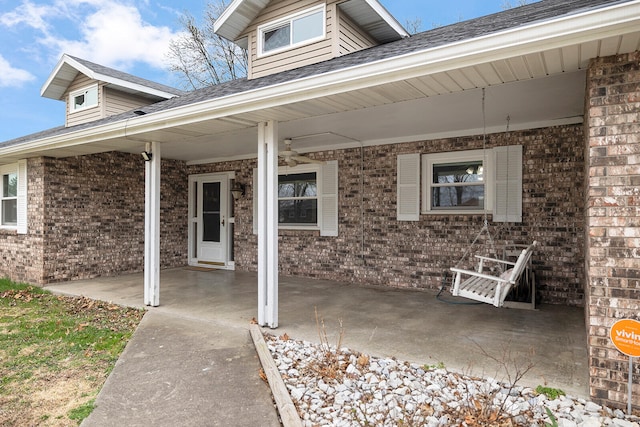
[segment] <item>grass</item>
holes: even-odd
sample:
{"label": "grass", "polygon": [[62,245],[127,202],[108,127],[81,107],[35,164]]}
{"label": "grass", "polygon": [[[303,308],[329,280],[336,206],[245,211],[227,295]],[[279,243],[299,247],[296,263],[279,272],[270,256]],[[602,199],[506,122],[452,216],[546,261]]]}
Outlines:
{"label": "grass", "polygon": [[56,296],[40,288],[0,279],[0,425],[76,426],[92,412],[95,397],[142,317],[143,311],[88,299]]}

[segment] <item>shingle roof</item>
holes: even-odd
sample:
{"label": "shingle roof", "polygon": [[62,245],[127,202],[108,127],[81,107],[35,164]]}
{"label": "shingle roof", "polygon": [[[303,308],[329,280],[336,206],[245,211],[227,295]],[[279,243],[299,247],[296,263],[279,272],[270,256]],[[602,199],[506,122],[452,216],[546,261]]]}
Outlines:
{"label": "shingle roof", "polygon": [[182,95],[186,93],[184,91],[139,77],[91,62],[81,58],[68,55],[67,56],[73,59],[89,69],[99,74],[146,87],[169,93],[176,95]]}
{"label": "shingle roof", "polygon": [[[363,50],[323,62],[251,80],[240,79],[188,92],[182,95],[138,109],[148,113],[164,111],[222,97],[292,81],[307,77],[356,66],[475,38],[509,29],[513,29],[529,24],[557,18],[618,3],[625,3],[632,0],[542,0],[542,1],[490,15],[426,31],[398,41]],[[67,128],[56,128],[0,143],[0,148],[23,143],[131,118],[137,117],[132,111],[89,123]]]}

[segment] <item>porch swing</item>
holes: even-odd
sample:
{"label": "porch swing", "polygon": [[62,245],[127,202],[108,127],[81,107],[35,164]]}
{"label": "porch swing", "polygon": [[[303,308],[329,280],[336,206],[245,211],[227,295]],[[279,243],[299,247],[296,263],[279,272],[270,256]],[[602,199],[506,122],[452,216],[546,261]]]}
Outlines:
{"label": "porch swing", "polygon": [[[487,212],[485,208],[483,226],[455,266],[449,269],[453,274],[453,279],[451,292],[453,296],[466,298],[481,303],[487,303],[499,307],[505,306],[505,299],[519,282],[525,271],[527,277],[531,277],[530,263],[533,250],[538,244],[537,240],[522,250],[515,261],[510,261],[502,259],[498,259],[493,238],[489,229]],[[469,254],[483,234],[486,234],[486,239],[495,258],[478,255],[474,255],[478,260],[475,270],[466,270],[459,267]],[[482,92],[483,141],[484,164],[487,164],[486,153],[486,127],[485,104],[485,88]],[[535,309],[535,286],[533,281],[530,285],[532,302],[531,306]],[[494,270],[487,272],[486,268],[493,264]],[[507,132],[509,129],[509,117],[507,117]]]}

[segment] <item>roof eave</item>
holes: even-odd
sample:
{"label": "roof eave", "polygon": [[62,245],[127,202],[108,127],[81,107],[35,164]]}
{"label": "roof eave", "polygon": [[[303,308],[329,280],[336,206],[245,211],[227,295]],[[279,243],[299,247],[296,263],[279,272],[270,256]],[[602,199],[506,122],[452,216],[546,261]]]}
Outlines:
{"label": "roof eave", "polygon": [[64,94],[69,85],[72,83],[73,79],[63,79],[68,84],[64,90],[60,90],[61,85],[55,86],[53,83],[59,76],[65,65],[69,66],[92,79],[107,83],[126,91],[137,93],[141,93],[161,99],[168,99],[177,96],[176,94],[127,81],[95,72],[66,54],[63,54],[59,62],[41,88],[41,96],[57,100],[62,100]]}
{"label": "roof eave", "polygon": [[[199,102],[126,120],[126,132],[127,136],[228,116],[307,100],[382,84],[474,65],[489,60],[499,60],[518,55],[524,55],[568,45],[635,31],[640,27],[640,0],[636,0],[580,13],[540,22],[446,45],[431,48],[373,62],[222,97]],[[88,136],[92,136],[91,140],[99,140],[99,134],[107,137],[117,132],[118,125],[112,123],[98,127],[27,143],[21,146],[26,153],[36,147],[54,146],[63,142],[70,145],[85,143]],[[0,151],[0,155],[14,153],[20,147],[11,147]]]}

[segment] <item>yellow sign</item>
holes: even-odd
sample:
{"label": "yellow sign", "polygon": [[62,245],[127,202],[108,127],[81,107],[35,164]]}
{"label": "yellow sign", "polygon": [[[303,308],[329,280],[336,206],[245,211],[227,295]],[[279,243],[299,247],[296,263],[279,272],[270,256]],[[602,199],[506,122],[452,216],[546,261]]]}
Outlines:
{"label": "yellow sign", "polygon": [[618,321],[611,327],[610,334],[610,338],[612,342],[619,351],[631,357],[640,357],[640,322],[632,319],[623,319]]}

